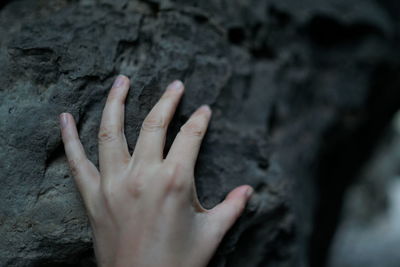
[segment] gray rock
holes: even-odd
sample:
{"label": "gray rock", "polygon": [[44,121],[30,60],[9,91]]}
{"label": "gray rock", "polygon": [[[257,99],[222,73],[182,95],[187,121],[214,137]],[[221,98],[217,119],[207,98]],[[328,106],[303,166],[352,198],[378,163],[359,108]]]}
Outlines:
{"label": "gray rock", "polygon": [[342,193],[386,124],[400,104],[398,69],[398,52],[393,46],[397,37],[397,26],[384,7],[371,0],[329,1],[256,0],[246,1],[196,0],[66,0],[46,1],[18,0],[0,4],[0,228],[0,266],[94,266],[91,232],[81,200],[67,166],[58,126],[58,114],[66,110],[75,116],[82,142],[89,158],[97,164],[97,131],[108,91],[115,76],[121,72],[131,77],[132,87],[127,99],[125,131],[131,153],[134,146],[141,123],[167,84],[174,79],[182,79],[188,88],[172,125],[167,148],[179,127],[200,104],[211,104],[214,115],[199,158],[196,171],[196,184],[200,201],[208,209],[219,203],[233,187],[248,183],[257,190],[244,214],[227,235],[209,266],[316,266],[323,261],[337,223],[326,220],[340,210]]}

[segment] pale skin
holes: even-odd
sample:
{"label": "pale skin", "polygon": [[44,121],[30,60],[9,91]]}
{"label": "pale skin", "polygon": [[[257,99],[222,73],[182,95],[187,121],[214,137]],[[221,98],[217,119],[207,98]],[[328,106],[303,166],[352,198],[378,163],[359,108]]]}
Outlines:
{"label": "pale skin", "polygon": [[103,112],[98,136],[99,154],[99,169],[88,159],[80,141],[73,115],[64,112],[60,116],[62,138],[68,162],[76,184],[84,202],[93,233],[95,256],[100,267],[203,267],[207,265],[224,236],[241,214],[253,191],[249,185],[240,186],[232,190],[223,201],[211,209],[204,209],[198,200],[194,183],[194,169],[200,146],[211,117],[211,109],[205,105],[198,108],[181,128],[165,158],[163,152],[167,129],[184,91],[184,85],[178,80],[169,85],[163,95],[144,120],[133,154],[130,154],[124,132],[124,116],[125,102],[130,86],[130,80],[125,76],[119,75],[111,88]]}

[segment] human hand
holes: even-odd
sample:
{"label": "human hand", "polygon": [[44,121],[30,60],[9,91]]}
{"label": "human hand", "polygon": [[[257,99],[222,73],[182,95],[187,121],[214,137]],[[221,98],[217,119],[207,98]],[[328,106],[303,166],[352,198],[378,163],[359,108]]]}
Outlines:
{"label": "human hand", "polygon": [[211,116],[211,109],[207,106],[199,107],[181,128],[170,149],[167,156],[163,159],[163,152],[167,129],[185,88],[179,80],[170,85],[144,121],[132,156],[130,155],[124,133],[124,104],[131,83],[127,77],[119,75],[109,93],[103,113],[98,137],[99,149],[99,172],[93,163],[87,158],[79,138],[75,122],[71,114],[65,113],[60,114],[61,132],[68,163],[84,202],[93,232],[94,249],[99,266],[106,267],[110,266],[117,267],[133,266],[138,267],[171,267],[188,266],[195,267],[206,266],[223,237],[240,215],[253,191],[251,187],[246,185],[235,188],[227,196],[225,200],[210,210],[204,209],[198,201],[194,184],[194,169],[199,149]]}

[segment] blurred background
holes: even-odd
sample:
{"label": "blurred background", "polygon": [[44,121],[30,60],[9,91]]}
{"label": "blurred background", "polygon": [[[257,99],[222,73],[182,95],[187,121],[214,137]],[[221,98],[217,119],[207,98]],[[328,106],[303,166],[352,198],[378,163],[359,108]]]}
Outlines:
{"label": "blurred background", "polygon": [[400,147],[400,113],[396,113],[386,132],[375,149],[370,159],[366,162],[356,180],[346,191],[339,225],[334,237],[329,257],[329,266],[399,266],[400,258],[398,251],[400,244],[400,229],[399,225],[400,215]]}

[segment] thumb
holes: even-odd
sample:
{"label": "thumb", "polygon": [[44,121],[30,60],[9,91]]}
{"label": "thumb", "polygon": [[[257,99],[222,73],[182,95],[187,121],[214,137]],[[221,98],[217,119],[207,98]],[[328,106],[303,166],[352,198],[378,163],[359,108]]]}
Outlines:
{"label": "thumb", "polygon": [[251,186],[247,185],[243,185],[236,188],[231,191],[222,202],[209,211],[210,220],[215,223],[219,224],[219,228],[220,232],[222,238],[225,233],[229,230],[245,209],[246,204],[250,198],[254,190]]}

